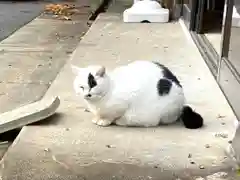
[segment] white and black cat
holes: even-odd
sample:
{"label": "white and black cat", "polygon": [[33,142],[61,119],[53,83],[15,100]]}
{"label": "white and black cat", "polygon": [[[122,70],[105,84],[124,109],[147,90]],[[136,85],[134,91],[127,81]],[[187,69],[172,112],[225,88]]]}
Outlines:
{"label": "white and black cat", "polygon": [[102,126],[109,126],[110,124],[114,124],[122,126],[142,126],[146,127],[157,126],[161,124],[168,124],[176,122],[179,119],[181,119],[186,128],[193,129],[199,128],[203,126],[203,118],[197,113],[193,111],[190,107],[185,105],[185,99],[182,87],[178,80],[168,68],[163,65],[156,62],[142,61],[136,61],[127,65],[118,67],[111,72],[107,72],[104,66],[89,66],[84,68],[80,68],[72,65],[73,72],[77,75],[74,81],[74,89],[77,95],[83,97],[87,104],[89,109],[94,115],[93,123]]}

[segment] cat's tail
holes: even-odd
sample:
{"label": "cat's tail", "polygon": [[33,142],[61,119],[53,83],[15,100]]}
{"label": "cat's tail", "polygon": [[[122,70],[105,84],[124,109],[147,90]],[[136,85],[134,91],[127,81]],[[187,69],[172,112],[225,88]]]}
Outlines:
{"label": "cat's tail", "polygon": [[203,119],[201,115],[194,111],[193,111],[191,107],[187,106],[186,105],[183,109],[183,114],[182,112],[181,118],[185,127],[189,129],[194,129],[201,128],[203,125]]}

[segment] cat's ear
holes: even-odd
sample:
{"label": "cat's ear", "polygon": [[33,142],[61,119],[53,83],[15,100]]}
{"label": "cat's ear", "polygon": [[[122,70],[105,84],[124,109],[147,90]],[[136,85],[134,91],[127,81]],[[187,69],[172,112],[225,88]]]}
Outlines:
{"label": "cat's ear", "polygon": [[103,77],[105,75],[106,71],[105,67],[103,66],[101,66],[96,73],[96,76]]}
{"label": "cat's ear", "polygon": [[72,72],[76,75],[80,73],[81,72],[81,68],[78,67],[74,65],[71,65]]}

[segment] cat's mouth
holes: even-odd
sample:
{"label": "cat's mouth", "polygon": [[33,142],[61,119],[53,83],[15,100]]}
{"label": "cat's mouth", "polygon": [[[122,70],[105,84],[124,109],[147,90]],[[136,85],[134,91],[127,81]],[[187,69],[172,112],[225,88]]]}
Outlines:
{"label": "cat's mouth", "polygon": [[90,100],[94,98],[92,97],[84,96],[85,101],[86,100]]}
{"label": "cat's mouth", "polygon": [[102,98],[103,97],[99,94],[93,94],[95,95],[92,94],[88,94],[90,95],[85,95],[84,98],[85,100],[92,101],[97,100]]}

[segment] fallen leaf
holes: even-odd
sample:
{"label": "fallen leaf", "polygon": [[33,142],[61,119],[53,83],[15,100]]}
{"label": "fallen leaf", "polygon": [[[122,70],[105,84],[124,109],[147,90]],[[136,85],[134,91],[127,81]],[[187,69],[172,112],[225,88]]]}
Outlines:
{"label": "fallen leaf", "polygon": [[49,4],[45,6],[45,11],[48,12],[52,13],[56,15],[64,15],[69,13],[68,10],[75,8],[75,6],[67,4]]}
{"label": "fallen leaf", "polygon": [[70,16],[74,14],[79,13],[79,10],[75,9],[75,6],[74,5],[64,4],[49,4],[45,6],[45,13],[49,14],[53,14],[53,17],[55,17],[59,18],[63,20],[69,20],[67,21],[71,20]]}

